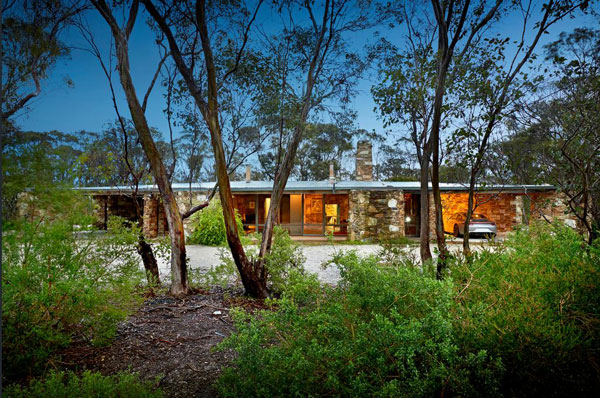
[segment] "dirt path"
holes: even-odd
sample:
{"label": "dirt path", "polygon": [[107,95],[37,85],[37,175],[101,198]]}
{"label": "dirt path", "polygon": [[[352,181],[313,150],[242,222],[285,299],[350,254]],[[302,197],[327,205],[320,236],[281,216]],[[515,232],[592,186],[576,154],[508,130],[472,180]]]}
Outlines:
{"label": "dirt path", "polygon": [[105,374],[113,374],[122,371],[137,372],[141,378],[149,380],[158,380],[157,384],[164,392],[166,397],[213,397],[217,395],[213,385],[223,366],[230,362],[233,357],[232,352],[210,352],[214,347],[233,331],[232,321],[229,316],[229,311],[232,306],[242,306],[252,309],[260,306],[255,302],[242,298],[241,291],[216,289],[209,293],[190,296],[182,300],[164,296],[148,299],[138,311],[119,326],[117,336],[110,346],[99,348],[87,346],[74,346],[63,355],[63,361],[74,364],[77,369],[89,369],[99,371]]}

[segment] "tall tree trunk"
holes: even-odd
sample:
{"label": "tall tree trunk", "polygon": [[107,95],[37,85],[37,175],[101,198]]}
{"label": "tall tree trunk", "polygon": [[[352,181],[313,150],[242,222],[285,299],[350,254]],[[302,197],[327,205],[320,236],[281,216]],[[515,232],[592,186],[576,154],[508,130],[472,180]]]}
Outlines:
{"label": "tall tree trunk", "polygon": [[135,22],[139,1],[134,1],[130,13],[125,32],[121,29],[104,0],[92,1],[110,27],[114,39],[120,79],[131,115],[143,149],[149,161],[154,178],[159,190],[163,203],[169,229],[169,234],[171,245],[171,283],[170,293],[175,296],[182,296],[188,294],[185,238],[182,219],[170,183],[166,169],[153,139],[142,107],[139,101],[131,78],[128,51],[128,38]]}
{"label": "tall tree trunk", "polygon": [[205,0],[199,0],[196,4],[196,14],[206,67],[208,87],[208,99],[207,103],[196,101],[202,112],[211,134],[211,139],[217,172],[217,177],[226,230],[226,236],[235,263],[241,276],[242,282],[248,295],[258,298],[267,298],[268,293],[265,267],[253,263],[247,256],[240,239],[236,221],[227,163],[223,147],[221,127],[218,116],[218,100],[217,73],[206,23]]}
{"label": "tall tree trunk", "polygon": [[245,252],[240,240],[236,223],[227,164],[223,148],[221,128],[218,116],[218,96],[217,73],[207,27],[205,0],[197,0],[196,5],[196,22],[203,50],[207,85],[207,101],[204,100],[203,91],[198,87],[192,71],[186,64],[172,32],[165,19],[154,6],[151,0],[142,0],[147,9],[167,38],[173,59],[208,126],[210,132],[217,173],[217,178],[225,222],[227,240],[235,263],[241,277],[246,293],[253,297],[268,298],[267,275],[264,259],[271,246],[273,230],[285,186],[293,165],[296,152],[304,130],[304,125],[311,107],[312,91],[315,80],[315,70],[321,54],[321,47],[325,33],[329,27],[326,23],[329,13],[329,0],[324,8],[323,24],[316,43],[307,75],[307,85],[303,100],[300,123],[295,129],[283,161],[275,175],[271,204],[267,216],[258,258],[254,261],[250,261]]}
{"label": "tall tree trunk", "polygon": [[[319,30],[315,47],[311,56],[311,60],[306,77],[306,88],[303,97],[303,105],[301,111],[299,123],[295,127],[293,135],[287,147],[283,161],[276,171],[271,199],[271,205],[268,212],[263,233],[258,259],[258,265],[265,271],[264,258],[271,248],[274,224],[276,224],[280,206],[286,184],[293,167],[298,147],[305,129],[305,125],[311,106],[314,85],[316,78],[315,74],[319,74],[316,70],[320,57],[325,57],[321,52],[324,38],[328,28],[329,9],[330,1],[326,0],[323,15],[322,24]],[[327,52],[327,45],[324,51]]]}
{"label": "tall tree trunk", "polygon": [[217,74],[206,23],[205,1],[200,0],[196,2],[196,20],[202,46],[208,86],[207,94],[208,100],[205,102],[203,90],[199,87],[191,69],[187,66],[172,32],[165,19],[150,0],[142,0],[147,10],[165,35],[174,61],[207,125],[211,138],[211,143],[215,159],[216,174],[223,213],[227,239],[234,262],[240,274],[242,283],[247,294],[253,297],[260,298],[268,297],[265,272],[257,272],[252,261],[247,257],[239,236],[233,204],[232,195],[225,154],[223,148],[221,127],[218,115],[218,90],[216,78]]}
{"label": "tall tree trunk", "polygon": [[435,207],[435,225],[436,239],[439,252],[437,263],[436,277],[442,280],[444,268],[446,268],[449,255],[445,239],[443,224],[443,211],[439,183],[439,155],[440,139],[439,135],[441,122],[441,117],[448,66],[444,62],[438,61],[438,78],[436,84],[436,88],[431,136],[431,142],[433,155],[432,164],[432,189]]}
{"label": "tall tree trunk", "polygon": [[429,186],[429,159],[430,153],[428,144],[426,144],[421,158],[420,185],[420,255],[422,263],[431,260],[432,256],[430,248],[430,217]]}

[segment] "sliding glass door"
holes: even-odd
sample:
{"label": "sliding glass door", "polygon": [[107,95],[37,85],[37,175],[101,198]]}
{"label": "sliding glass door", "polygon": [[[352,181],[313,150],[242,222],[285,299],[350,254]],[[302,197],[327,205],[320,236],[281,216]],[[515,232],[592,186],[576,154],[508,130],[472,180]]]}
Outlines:
{"label": "sliding glass door", "polygon": [[324,218],[323,209],[323,194],[304,194],[304,226],[303,231],[304,235],[323,235],[323,222]]}

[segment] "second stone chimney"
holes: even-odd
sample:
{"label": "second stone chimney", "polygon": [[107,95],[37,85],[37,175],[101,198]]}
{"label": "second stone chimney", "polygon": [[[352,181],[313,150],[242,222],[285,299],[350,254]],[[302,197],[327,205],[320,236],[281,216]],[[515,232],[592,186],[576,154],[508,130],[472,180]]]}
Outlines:
{"label": "second stone chimney", "polygon": [[357,143],[356,164],[356,168],[355,177],[356,181],[373,181],[373,173],[372,150],[372,145],[370,141],[360,141]]}

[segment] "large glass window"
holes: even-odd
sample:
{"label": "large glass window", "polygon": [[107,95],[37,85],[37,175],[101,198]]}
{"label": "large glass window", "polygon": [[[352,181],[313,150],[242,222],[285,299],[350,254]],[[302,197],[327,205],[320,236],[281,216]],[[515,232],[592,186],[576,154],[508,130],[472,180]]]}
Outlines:
{"label": "large glass window", "polygon": [[235,195],[233,199],[234,199],[234,205],[238,212],[241,218],[243,224],[244,230],[247,233],[256,232],[256,214],[257,198],[255,194],[251,194],[249,195]]}
{"label": "large glass window", "polygon": [[420,232],[420,194],[404,194],[405,228],[405,236],[418,236]]}
{"label": "large glass window", "polygon": [[[285,194],[282,198],[279,215],[278,223],[292,235],[321,235],[325,232],[341,235],[347,235],[348,213],[348,194]],[[240,216],[246,233],[261,232],[264,228],[265,221],[271,204],[270,194],[241,194],[234,196],[234,205]]]}
{"label": "large glass window", "polygon": [[290,235],[302,235],[302,194],[295,194],[287,195],[287,194],[283,196],[280,208],[280,223],[283,228],[287,229]]}
{"label": "large glass window", "polygon": [[271,199],[271,195],[267,194],[257,194],[258,202],[258,210],[257,214],[258,220],[258,231],[261,232],[263,231],[267,216],[270,206]]}
{"label": "large glass window", "polygon": [[325,206],[324,210],[325,214],[325,231],[334,235],[347,235],[348,215],[349,204],[348,201],[348,195],[340,194],[324,194],[325,202]]}
{"label": "large glass window", "polygon": [[322,235],[323,233],[323,194],[304,194],[304,234],[315,235]]}

